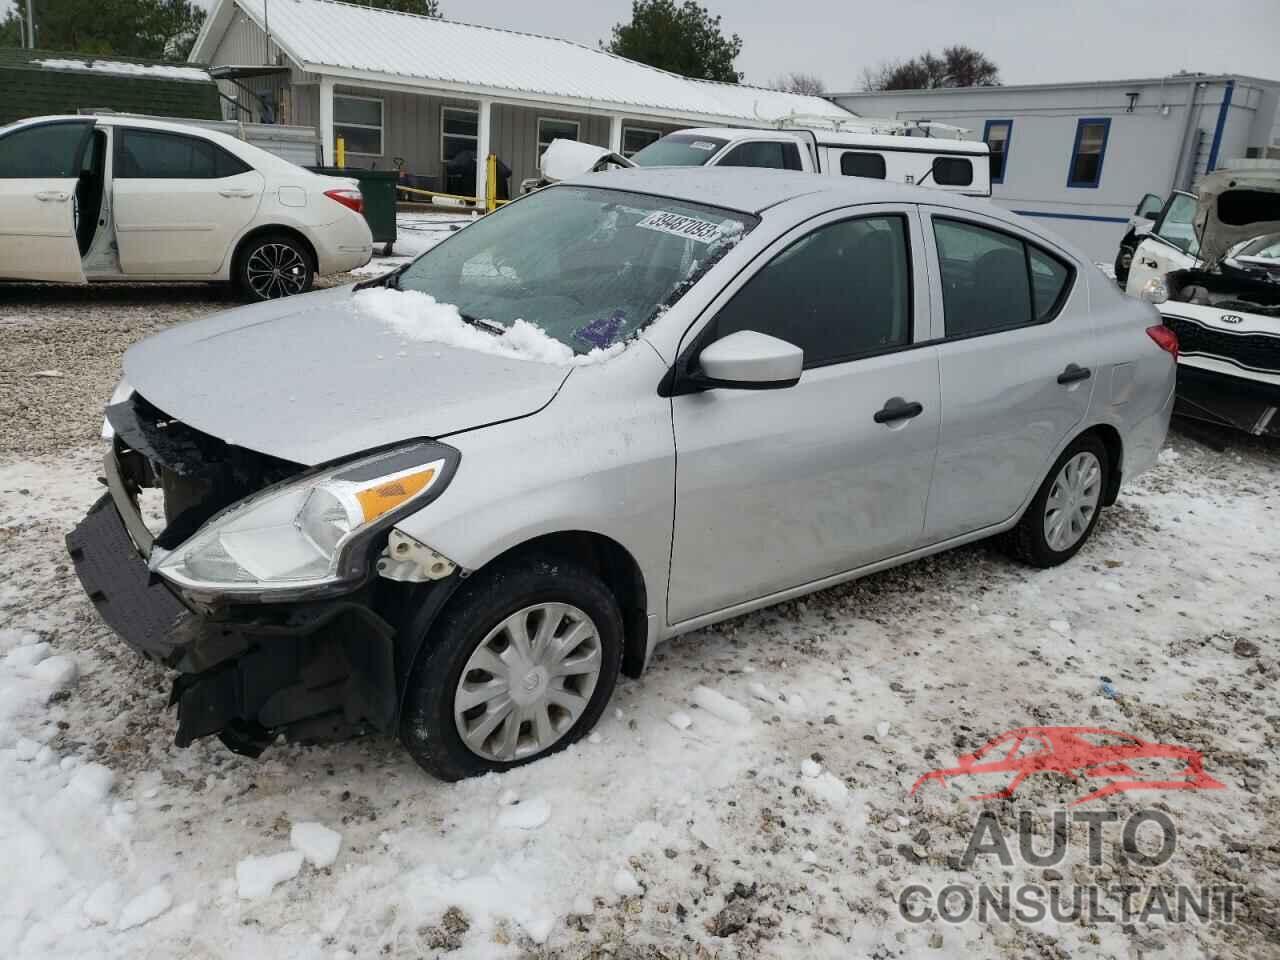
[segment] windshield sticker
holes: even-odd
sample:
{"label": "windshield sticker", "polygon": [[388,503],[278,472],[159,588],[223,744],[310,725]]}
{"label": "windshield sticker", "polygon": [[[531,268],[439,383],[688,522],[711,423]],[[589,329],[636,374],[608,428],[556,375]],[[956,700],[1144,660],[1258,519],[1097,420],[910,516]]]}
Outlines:
{"label": "windshield sticker", "polygon": [[572,335],[574,339],[593,347],[602,348],[610,345],[617,339],[625,324],[625,311],[618,309],[611,316],[598,318],[575,331]]}
{"label": "windshield sticker", "polygon": [[711,151],[716,149],[716,144],[712,142],[702,141],[692,141],[689,145],[691,148],[703,151]]}
{"label": "windshield sticker", "polygon": [[719,237],[722,231],[722,224],[663,211],[655,211],[637,223],[638,227],[662,232],[703,243],[708,244]]}

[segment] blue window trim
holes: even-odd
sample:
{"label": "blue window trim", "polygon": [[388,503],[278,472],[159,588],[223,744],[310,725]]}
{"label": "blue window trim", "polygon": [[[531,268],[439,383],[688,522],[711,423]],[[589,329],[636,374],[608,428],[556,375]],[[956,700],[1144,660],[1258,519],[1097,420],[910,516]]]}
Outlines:
{"label": "blue window trim", "polygon": [[991,176],[990,183],[995,184],[1003,184],[1008,167],[1010,147],[1012,136],[1013,119],[990,119],[985,122],[983,133],[983,142],[989,145],[988,134],[993,125],[1002,124],[1007,125],[1007,130],[1004,149],[1004,162],[999,179]]}
{"label": "blue window trim", "polygon": [[[1078,119],[1071,158],[1069,163],[1067,184],[1067,188],[1097,188],[1100,184],[1108,141],[1111,118],[1107,117],[1087,117]],[[1097,178],[1091,181],[1076,181],[1072,179],[1075,164],[1079,154],[1079,149],[1085,124],[1101,124],[1104,129],[1099,155]]]}

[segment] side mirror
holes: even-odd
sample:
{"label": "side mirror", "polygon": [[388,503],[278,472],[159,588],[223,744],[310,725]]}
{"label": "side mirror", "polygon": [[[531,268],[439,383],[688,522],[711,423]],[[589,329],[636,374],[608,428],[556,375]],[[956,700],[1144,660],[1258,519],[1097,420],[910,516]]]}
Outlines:
{"label": "side mirror", "polygon": [[1140,218],[1153,222],[1157,219],[1159,211],[1148,211],[1140,214]]}
{"label": "side mirror", "polygon": [[790,387],[799,382],[803,367],[803,349],[780,339],[756,331],[744,330],[729,335],[711,344],[700,353],[697,361],[702,371],[691,376],[695,386],[738,389],[776,389]]}

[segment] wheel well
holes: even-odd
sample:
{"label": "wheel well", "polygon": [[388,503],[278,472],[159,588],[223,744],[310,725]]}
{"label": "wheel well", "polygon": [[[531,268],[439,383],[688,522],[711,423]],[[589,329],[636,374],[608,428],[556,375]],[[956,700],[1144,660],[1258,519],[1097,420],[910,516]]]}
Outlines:
{"label": "wheel well", "polygon": [[310,260],[313,272],[318,274],[318,255],[313,245],[303,233],[291,227],[280,225],[265,225],[253,229],[242,238],[237,245],[231,261],[230,278],[234,284],[237,280],[237,276],[240,260],[249,243],[265,235],[283,235],[298,242],[306,252]]}
{"label": "wheel well", "polygon": [[549,554],[570,559],[582,564],[601,578],[617,600],[622,614],[624,629],[624,646],[621,669],[624,674],[632,678],[640,676],[645,663],[647,643],[647,595],[643,577],[639,566],[626,548],[604,535],[582,531],[566,531],[540,536],[511,548],[491,561],[506,560],[523,553]]}
{"label": "wheel well", "polygon": [[1119,432],[1110,424],[1098,424],[1085,431],[1081,436],[1091,435],[1097,437],[1103,444],[1107,452],[1110,468],[1108,478],[1107,487],[1103,492],[1102,505],[1109,506],[1116,502],[1122,480],[1123,454],[1123,445]]}

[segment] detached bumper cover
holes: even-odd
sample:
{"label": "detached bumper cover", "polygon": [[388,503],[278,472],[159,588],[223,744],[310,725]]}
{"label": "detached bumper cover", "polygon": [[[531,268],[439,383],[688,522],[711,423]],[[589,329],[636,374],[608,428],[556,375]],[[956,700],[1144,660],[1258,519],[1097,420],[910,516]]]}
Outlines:
{"label": "detached bumper cover", "polygon": [[170,701],[178,706],[177,745],[186,747],[196,738],[218,733],[230,749],[256,757],[279,731],[299,740],[330,740],[373,730],[394,730],[398,698],[393,627],[366,606],[349,597],[320,603],[237,608],[232,619],[217,619],[189,609],[162,581],[151,574],[134,545],[110,493],[100,499],[67,538],[67,546],[82,584],[101,616],[130,648],[179,672]]}

